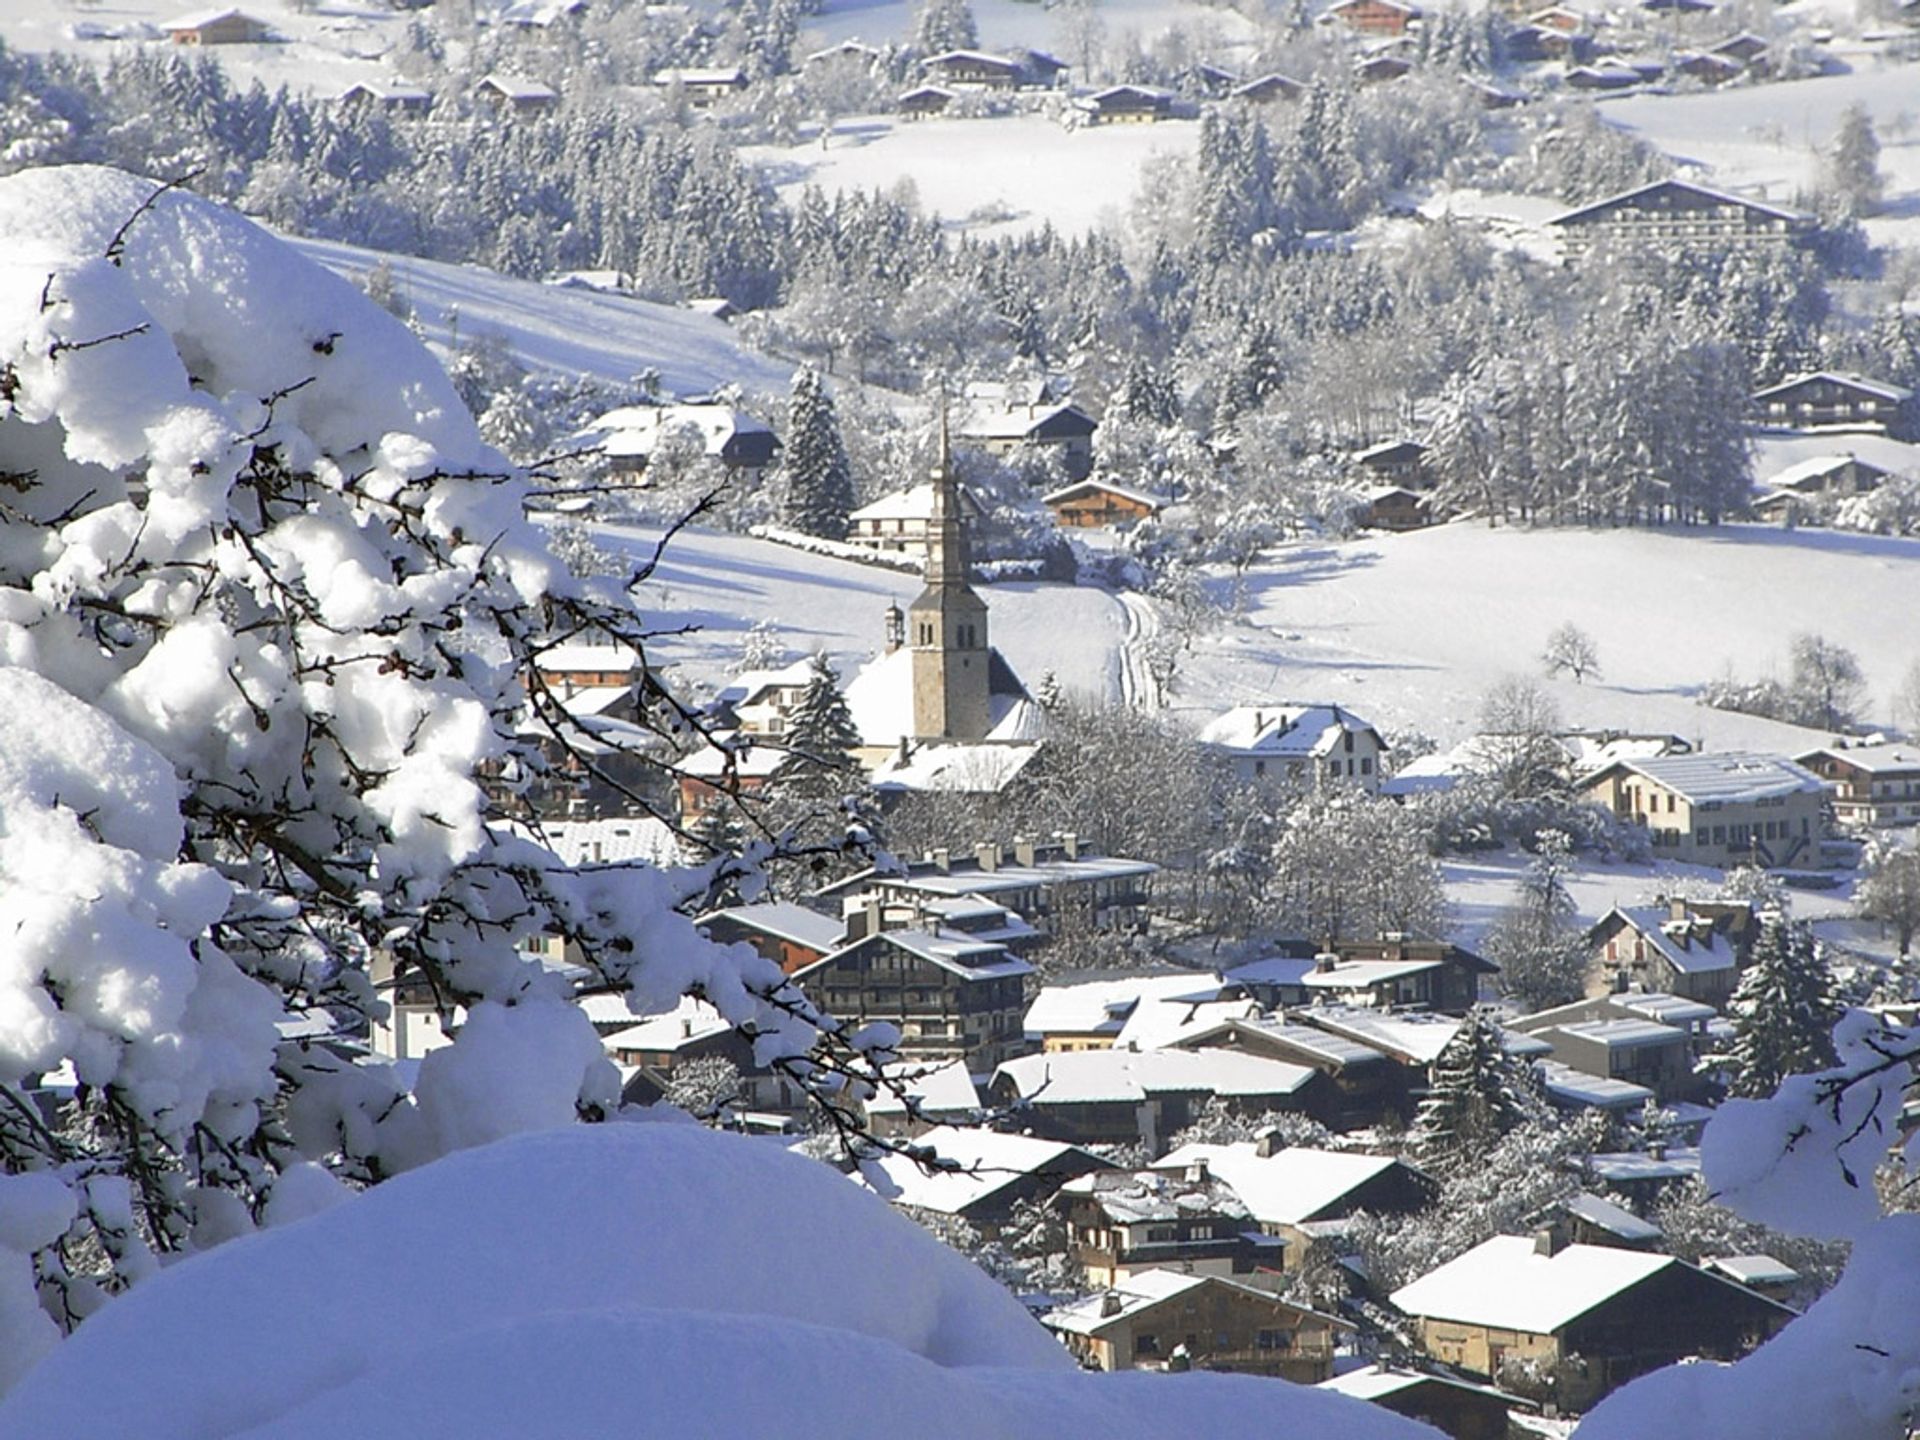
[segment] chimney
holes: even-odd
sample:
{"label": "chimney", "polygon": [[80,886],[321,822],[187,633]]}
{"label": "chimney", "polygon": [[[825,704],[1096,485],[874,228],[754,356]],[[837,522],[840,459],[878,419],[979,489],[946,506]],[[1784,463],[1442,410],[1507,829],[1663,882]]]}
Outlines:
{"label": "chimney", "polygon": [[896,602],[890,602],[886,610],[884,619],[885,653],[892,654],[904,646],[905,616]]}
{"label": "chimney", "polygon": [[1279,1129],[1274,1126],[1268,1126],[1259,1131],[1255,1138],[1255,1151],[1259,1158],[1268,1159],[1272,1158],[1285,1148]]}
{"label": "chimney", "polygon": [[951,851],[946,847],[936,847],[929,851],[927,857],[938,872],[945,874],[950,872],[951,864]]}
{"label": "chimney", "polygon": [[1323,974],[1333,973],[1339,961],[1338,955],[1332,952],[1323,951],[1314,956],[1315,972]]}
{"label": "chimney", "polygon": [[693,1020],[690,1018],[683,1018],[681,1022],[681,1034],[683,1039],[691,1039],[693,1032]]}
{"label": "chimney", "polygon": [[975,857],[980,869],[989,872],[996,871],[1000,858],[1000,846],[995,842],[978,842],[975,847]]}
{"label": "chimney", "polygon": [[1647,1145],[1647,1154],[1651,1160],[1664,1161],[1667,1154],[1667,1143],[1662,1139],[1656,1139]]}
{"label": "chimney", "polygon": [[1079,858],[1079,844],[1077,832],[1060,832],[1059,839],[1061,848],[1066,858],[1072,860]]}
{"label": "chimney", "polygon": [[1534,1231],[1534,1252],[1537,1256],[1550,1257],[1558,1254],[1567,1244],[1565,1233],[1559,1224],[1547,1224]]}
{"label": "chimney", "polygon": [[843,917],[844,928],[843,943],[850,943],[863,939],[870,933],[868,927],[868,913],[863,902],[858,899],[849,899],[844,906]]}
{"label": "chimney", "polygon": [[1186,1180],[1188,1184],[1197,1186],[1210,1184],[1209,1164],[1204,1157],[1193,1161],[1186,1169]]}
{"label": "chimney", "polygon": [[1108,1318],[1119,1314],[1122,1307],[1121,1298],[1117,1292],[1109,1290],[1102,1297],[1100,1311],[1102,1318]]}
{"label": "chimney", "polygon": [[1035,845],[1031,838],[1020,836],[1016,836],[1013,843],[1014,854],[1017,863],[1024,867],[1032,867],[1035,862]]}
{"label": "chimney", "polygon": [[1669,919],[1676,922],[1684,922],[1690,918],[1686,899],[1678,897],[1672,897],[1668,899],[1669,913]]}
{"label": "chimney", "polygon": [[903,735],[899,738],[898,747],[898,762],[903,766],[909,762],[911,751],[911,742],[909,737]]}

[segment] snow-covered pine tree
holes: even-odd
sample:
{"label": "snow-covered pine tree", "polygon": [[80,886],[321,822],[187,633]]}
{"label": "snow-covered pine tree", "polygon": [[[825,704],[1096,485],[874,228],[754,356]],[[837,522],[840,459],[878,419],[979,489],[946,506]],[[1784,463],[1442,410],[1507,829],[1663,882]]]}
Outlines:
{"label": "snow-covered pine tree", "polygon": [[794,377],[788,413],[788,428],[783,461],[788,481],[783,521],[795,530],[833,540],[844,540],[848,530],[848,516],[855,503],[852,476],[831,398],[818,371],[809,366],[798,371]]}
{"label": "snow-covered pine tree", "polygon": [[1742,1097],[1770,1097],[1785,1077],[1816,1071],[1835,1063],[1832,1032],[1842,1012],[1831,969],[1808,924],[1771,913],[1764,917],[1746,968],[1726,1009],[1734,1029],[1734,1039],[1727,1053],[1715,1057],[1726,1074],[1731,1094]]}
{"label": "snow-covered pine tree", "polygon": [[1517,888],[1515,900],[1500,914],[1483,945],[1488,957],[1501,966],[1500,991],[1529,1013],[1579,998],[1590,954],[1564,879],[1572,864],[1571,841],[1565,832],[1551,828],[1538,832],[1535,853]]}
{"label": "snow-covered pine tree", "polygon": [[1410,1133],[1412,1159],[1423,1169],[1441,1179],[1481,1164],[1504,1136],[1543,1113],[1544,1105],[1528,1067],[1506,1051],[1499,1028],[1488,1010],[1476,1006],[1434,1062],[1429,1093],[1419,1104]]}
{"label": "snow-covered pine tree", "polygon": [[1879,170],[1880,144],[1873,127],[1871,116],[1863,105],[1856,101],[1843,111],[1833,140],[1822,156],[1822,183],[1840,202],[1844,215],[1855,217],[1870,214],[1878,207],[1884,190],[1884,179]]}
{"label": "snow-covered pine tree", "polygon": [[861,742],[834,670],[824,653],[817,653],[811,658],[808,682],[787,721],[786,735],[789,757],[781,768],[780,787],[787,795],[816,799],[834,798],[844,793],[859,778],[860,766],[855,752]]}
{"label": "snow-covered pine tree", "polygon": [[975,48],[979,43],[976,21],[967,0],[924,0],[914,17],[910,44],[924,56],[936,55],[950,50]]}

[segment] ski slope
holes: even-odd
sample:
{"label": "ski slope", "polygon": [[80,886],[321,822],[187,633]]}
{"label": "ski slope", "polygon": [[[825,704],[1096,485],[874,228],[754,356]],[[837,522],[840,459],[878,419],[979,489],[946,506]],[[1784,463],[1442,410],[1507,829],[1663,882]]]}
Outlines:
{"label": "ski slope", "polygon": [[393,268],[399,293],[412,305],[430,341],[445,347],[457,329],[463,339],[486,333],[497,334],[526,368],[566,376],[584,375],[623,385],[645,368],[658,369],[664,391],[678,396],[705,392],[730,382],[750,391],[785,391],[795,366],[749,349],[726,323],[692,311],[603,291],[518,280],[478,266],[449,264],[371,250],[336,242],[287,237],[307,258],[350,278],[364,274],[385,259]]}

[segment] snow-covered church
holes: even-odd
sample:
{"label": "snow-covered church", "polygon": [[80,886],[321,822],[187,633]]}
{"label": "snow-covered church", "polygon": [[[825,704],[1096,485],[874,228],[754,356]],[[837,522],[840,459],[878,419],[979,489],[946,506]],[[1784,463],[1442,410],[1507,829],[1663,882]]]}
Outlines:
{"label": "snow-covered church", "polygon": [[847,686],[846,700],[862,742],[862,759],[875,769],[875,780],[937,788],[996,789],[1029,760],[1044,729],[1044,714],[1005,659],[989,643],[989,607],[971,585],[966,525],[943,423],[939,461],[932,472],[933,504],[929,519],[923,589],[904,614],[896,603],[886,607],[884,651]]}

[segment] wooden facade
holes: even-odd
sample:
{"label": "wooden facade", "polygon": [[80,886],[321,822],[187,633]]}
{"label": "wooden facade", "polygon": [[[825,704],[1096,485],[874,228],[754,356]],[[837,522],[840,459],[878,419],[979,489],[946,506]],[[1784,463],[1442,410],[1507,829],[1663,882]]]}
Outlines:
{"label": "wooden facade", "polygon": [[1417,6],[1399,3],[1395,0],[1342,0],[1326,12],[1358,33],[1371,36],[1396,37],[1406,34],[1411,24],[1422,16]]}
{"label": "wooden facade", "polygon": [[[1549,222],[1560,233],[1567,258],[1575,262],[1600,245],[1622,250],[1651,249],[1667,252],[1692,245],[1716,248],[1784,248],[1798,243],[1814,229],[1811,215],[1675,179],[1668,178],[1572,211]],[[1627,85],[1646,77],[1625,71]]]}
{"label": "wooden facade", "polygon": [[795,974],[816,1004],[852,1026],[886,1020],[900,1027],[900,1057],[916,1063],[963,1059],[973,1071],[988,1070],[1026,1049],[1021,1021],[1024,1007],[1023,978],[1031,969],[998,945],[956,944],[955,948],[979,959],[976,965],[936,957],[937,938],[918,931],[887,931],[863,937]]}
{"label": "wooden facade", "polygon": [[1092,528],[1126,526],[1156,515],[1164,503],[1157,497],[1094,479],[1089,479],[1046,495],[1043,499],[1056,524],[1064,528]]}

